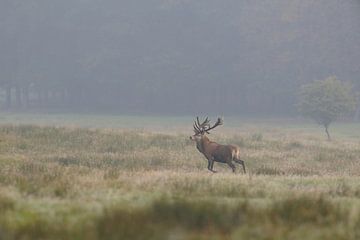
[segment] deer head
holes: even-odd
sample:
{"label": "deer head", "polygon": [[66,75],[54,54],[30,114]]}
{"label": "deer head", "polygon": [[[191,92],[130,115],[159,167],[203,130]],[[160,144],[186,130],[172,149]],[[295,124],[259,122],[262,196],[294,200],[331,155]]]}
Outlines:
{"label": "deer head", "polygon": [[210,131],[218,126],[223,124],[223,120],[220,118],[217,119],[216,123],[212,126],[210,125],[210,121],[208,117],[201,123],[200,122],[199,117],[197,117],[196,120],[193,125],[195,134],[191,136],[190,137],[191,140],[197,141],[201,139],[202,139],[205,134],[210,134]]}

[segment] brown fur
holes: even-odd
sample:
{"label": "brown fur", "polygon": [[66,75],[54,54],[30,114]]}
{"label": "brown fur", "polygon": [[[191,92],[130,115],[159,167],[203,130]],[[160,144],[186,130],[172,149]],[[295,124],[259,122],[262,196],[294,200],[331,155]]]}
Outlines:
{"label": "brown fur", "polygon": [[197,149],[207,158],[208,162],[208,169],[214,173],[213,166],[214,162],[219,162],[228,164],[234,173],[236,168],[233,162],[240,164],[243,166],[244,173],[246,173],[244,161],[240,159],[240,150],[238,146],[232,145],[222,145],[215,142],[210,141],[208,137],[203,134],[196,134],[190,137],[190,138],[196,142]]}

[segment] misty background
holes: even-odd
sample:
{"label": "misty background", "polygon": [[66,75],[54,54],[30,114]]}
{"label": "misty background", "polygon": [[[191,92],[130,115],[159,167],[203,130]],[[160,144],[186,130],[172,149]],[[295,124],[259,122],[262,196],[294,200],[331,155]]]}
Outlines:
{"label": "misty background", "polygon": [[355,91],[360,91],[360,0],[268,0],[264,1],[244,0],[148,0],[144,1],[124,0],[66,0],[58,1],[36,0],[1,0],[0,15],[0,104],[2,109],[21,111],[28,110],[57,111],[80,111],[134,114],[189,114],[206,113],[242,115],[273,115],[292,116],[297,114],[295,105],[299,88],[303,84],[336,75],[338,79],[351,82]]}

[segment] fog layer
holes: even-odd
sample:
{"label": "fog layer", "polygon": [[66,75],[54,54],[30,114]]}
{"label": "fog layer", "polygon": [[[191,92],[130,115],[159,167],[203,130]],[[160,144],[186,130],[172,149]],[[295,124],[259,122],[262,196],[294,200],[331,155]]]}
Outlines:
{"label": "fog layer", "polygon": [[269,0],[265,1],[243,0],[145,0],[141,1],[127,0],[68,0],[56,1],[34,0],[2,0],[0,10],[0,70],[1,104],[3,108],[16,109],[53,109],[77,111],[84,110],[98,112],[172,114],[212,113],[241,115],[246,114],[278,114],[289,115],[295,113],[296,92],[302,84],[335,75],[341,80],[353,82],[355,89],[360,87],[360,2],[356,0]]}

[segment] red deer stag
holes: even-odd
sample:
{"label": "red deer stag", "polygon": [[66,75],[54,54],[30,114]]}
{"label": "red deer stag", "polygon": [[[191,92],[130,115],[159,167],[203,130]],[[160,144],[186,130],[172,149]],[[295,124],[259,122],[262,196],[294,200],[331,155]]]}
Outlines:
{"label": "red deer stag", "polygon": [[198,116],[193,126],[195,134],[189,137],[190,139],[196,142],[196,146],[199,151],[207,158],[208,162],[208,170],[214,172],[213,167],[214,162],[227,163],[234,173],[236,168],[233,162],[243,165],[242,166],[245,174],[246,173],[244,161],[240,159],[240,150],[238,146],[232,145],[222,145],[215,142],[210,141],[206,134],[210,133],[209,131],[217,127],[218,126],[223,124],[223,120],[219,117],[217,121],[212,127],[208,118],[206,118],[204,122],[200,123]]}

